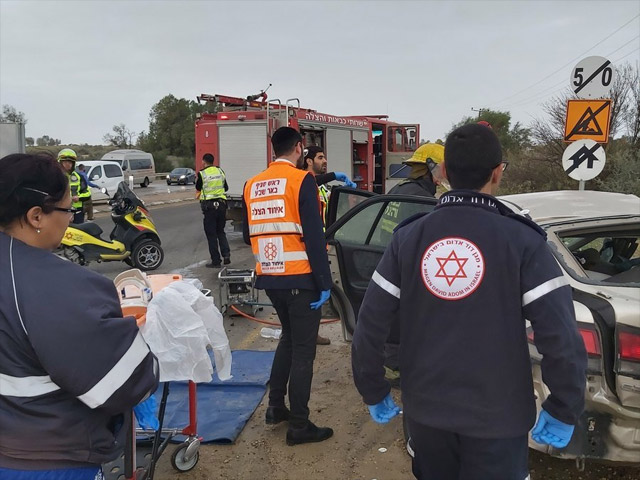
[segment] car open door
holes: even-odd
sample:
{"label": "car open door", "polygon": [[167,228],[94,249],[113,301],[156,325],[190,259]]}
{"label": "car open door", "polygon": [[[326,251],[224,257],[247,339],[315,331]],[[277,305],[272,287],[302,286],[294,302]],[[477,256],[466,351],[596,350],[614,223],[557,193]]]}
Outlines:
{"label": "car open door", "polygon": [[358,312],[370,280],[387,246],[392,238],[394,228],[404,220],[417,214],[432,211],[438,201],[434,198],[405,195],[377,195],[359,190],[338,187],[332,190],[327,217],[327,225],[326,236],[328,244],[333,284],[331,300],[333,306],[341,318],[345,339],[349,340],[354,330]]}

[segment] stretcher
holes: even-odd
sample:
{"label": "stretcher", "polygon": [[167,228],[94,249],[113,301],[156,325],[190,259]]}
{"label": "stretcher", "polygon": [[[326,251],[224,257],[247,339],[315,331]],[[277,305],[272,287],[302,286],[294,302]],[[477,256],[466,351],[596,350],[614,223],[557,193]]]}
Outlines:
{"label": "stretcher", "polygon": [[[105,471],[106,478],[133,480],[153,480],[157,462],[173,438],[178,435],[187,436],[186,440],[177,446],[171,457],[171,465],[179,472],[187,472],[195,467],[199,459],[200,438],[197,434],[197,399],[196,384],[189,380],[188,389],[189,423],[183,428],[167,428],[163,426],[167,400],[170,390],[170,382],[164,382],[158,412],[159,427],[154,430],[137,427],[133,410],[126,413],[125,424],[128,428],[125,445],[123,472],[114,472]],[[166,274],[147,275],[138,270],[129,270],[117,276],[114,282],[120,297],[124,316],[132,315],[136,318],[139,326],[144,324],[147,305],[151,298],[170,283],[182,280],[182,275]],[[141,441],[147,444],[151,443],[151,451],[141,459],[137,455],[137,444]],[[202,292],[208,295],[211,292],[207,290]],[[118,475],[108,475],[114,473]]]}

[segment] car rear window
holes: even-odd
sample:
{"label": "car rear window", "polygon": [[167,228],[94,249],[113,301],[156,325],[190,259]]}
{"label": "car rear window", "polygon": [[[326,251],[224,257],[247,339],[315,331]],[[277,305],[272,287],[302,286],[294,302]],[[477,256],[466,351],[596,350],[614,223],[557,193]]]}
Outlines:
{"label": "car rear window", "polygon": [[629,229],[621,230],[574,232],[559,236],[564,245],[580,264],[584,272],[584,278],[597,282],[623,284],[634,283],[640,283],[640,226],[635,226]]}

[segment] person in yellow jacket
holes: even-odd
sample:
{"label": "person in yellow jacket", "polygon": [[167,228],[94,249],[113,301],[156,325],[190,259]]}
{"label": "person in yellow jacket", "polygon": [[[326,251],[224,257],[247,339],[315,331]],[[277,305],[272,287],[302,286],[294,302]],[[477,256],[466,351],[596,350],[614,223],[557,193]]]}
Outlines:
{"label": "person in yellow jacket", "polygon": [[204,168],[199,172],[195,187],[200,193],[199,197],[201,209],[204,215],[203,222],[205,233],[207,238],[211,262],[206,264],[206,268],[221,268],[221,256],[225,265],[230,264],[230,247],[225,233],[227,202],[225,192],[229,189],[224,172],[221,168],[213,165],[215,159],[212,154],[205,154],[203,158]]}
{"label": "person in yellow jacket", "polygon": [[69,178],[70,191],[72,199],[72,208],[76,210],[73,218],[72,223],[76,224],[80,224],[84,222],[84,214],[82,201],[80,197],[81,183],[81,177],[79,173],[75,171],[75,166],[77,159],[77,155],[75,151],[66,147],[58,153],[57,159],[63,169]]}
{"label": "person in yellow jacket", "polygon": [[[316,182],[313,175],[296,167],[303,153],[302,138],[299,132],[290,127],[281,127],[273,133],[271,140],[276,158],[266,169],[246,182],[243,194],[243,236],[246,243],[251,245],[256,261],[256,287],[265,291],[277,313],[282,327],[282,332],[274,358],[270,378],[269,404],[265,419],[267,424],[275,424],[285,421],[289,422],[286,438],[287,445],[324,441],[333,435],[333,429],[326,427],[318,427],[309,420],[308,400],[310,396],[317,337],[321,314],[321,306],[329,299],[332,284]],[[290,411],[284,404],[288,393]]]}

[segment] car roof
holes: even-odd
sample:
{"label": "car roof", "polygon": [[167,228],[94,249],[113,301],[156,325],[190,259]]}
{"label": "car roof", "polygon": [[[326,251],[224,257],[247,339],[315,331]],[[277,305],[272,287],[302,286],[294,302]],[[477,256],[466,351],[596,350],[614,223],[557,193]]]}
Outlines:
{"label": "car roof", "polygon": [[579,219],[611,217],[634,215],[640,216],[640,198],[635,195],[609,192],[591,191],[555,191],[508,195],[497,197],[516,211],[527,210],[532,219],[539,224],[568,221]]}
{"label": "car roof", "polygon": [[119,166],[121,165],[116,161],[114,160],[89,160],[83,161],[85,160],[81,161],[77,161],[78,166],[79,165],[81,164],[87,166],[101,165],[106,163],[107,164],[111,164]]}

